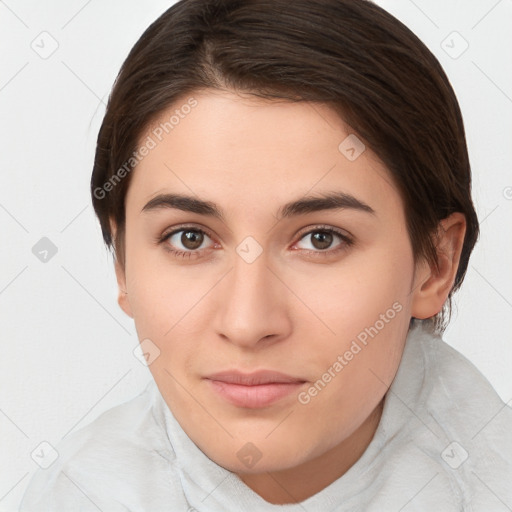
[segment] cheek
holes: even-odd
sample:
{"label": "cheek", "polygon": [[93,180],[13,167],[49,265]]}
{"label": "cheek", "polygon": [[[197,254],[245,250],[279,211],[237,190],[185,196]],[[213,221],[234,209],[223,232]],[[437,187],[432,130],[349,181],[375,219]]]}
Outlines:
{"label": "cheek", "polygon": [[186,293],[190,288],[185,281],[178,268],[171,273],[169,265],[163,265],[164,260],[157,250],[147,250],[135,243],[131,244],[127,243],[126,279],[130,306],[133,314],[139,337],[152,337],[161,338],[176,323],[178,315],[182,316]]}
{"label": "cheek", "polygon": [[334,339],[342,341],[354,338],[364,329],[375,324],[382,314],[406,320],[406,315],[395,315],[397,309],[401,308],[405,312],[410,301],[410,286],[412,281],[414,268],[412,255],[407,241],[400,240],[387,244],[376,244],[371,250],[355,252],[335,265],[318,265],[314,272],[300,272],[296,269],[286,277],[293,280],[295,293],[304,299],[310,309],[324,325],[320,322],[316,322],[316,326],[321,329],[327,344]]}
{"label": "cheek", "polygon": [[187,312],[191,311],[200,297],[199,289],[193,289],[189,282],[177,276],[170,279],[158,273],[149,271],[145,271],[135,274],[130,288],[130,304],[138,332],[146,337],[153,337],[164,340],[170,339],[175,330],[186,323]]}
{"label": "cheek", "polygon": [[[318,387],[322,389],[326,382],[326,391],[317,402],[318,406],[333,401],[345,405],[340,410],[358,411],[364,401],[372,401],[392,380],[399,363],[409,325],[410,284],[413,271],[413,261],[407,245],[398,250],[395,243],[394,248],[383,247],[348,260],[334,272],[325,270],[323,275],[316,274],[315,280],[300,278],[299,283],[303,291],[309,289],[308,304],[329,329],[323,329],[324,335],[315,337],[315,350],[310,355],[310,361],[314,361],[320,380]],[[302,331],[309,333],[308,339],[314,336],[313,323],[302,320]],[[315,326],[322,326],[318,321]]]}

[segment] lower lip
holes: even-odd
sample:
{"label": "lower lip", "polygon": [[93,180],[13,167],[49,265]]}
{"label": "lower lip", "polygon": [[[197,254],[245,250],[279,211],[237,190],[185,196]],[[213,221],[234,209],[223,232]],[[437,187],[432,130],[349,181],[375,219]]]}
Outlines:
{"label": "lower lip", "polygon": [[215,392],[234,405],[251,409],[262,408],[270,405],[297,391],[304,384],[303,382],[283,383],[271,383],[251,386],[227,383],[225,382],[207,379]]}

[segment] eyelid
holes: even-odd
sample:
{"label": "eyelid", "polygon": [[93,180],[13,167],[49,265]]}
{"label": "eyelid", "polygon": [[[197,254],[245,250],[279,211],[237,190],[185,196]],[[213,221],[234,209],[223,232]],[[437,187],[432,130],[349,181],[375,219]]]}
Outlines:
{"label": "eyelid", "polygon": [[209,237],[212,239],[215,238],[212,233],[209,229],[199,225],[189,224],[185,224],[183,225],[178,225],[168,229],[163,232],[158,238],[160,240],[165,239],[178,232],[188,230],[186,229],[192,230],[196,230],[200,232],[204,232]]}
{"label": "eyelid", "polygon": [[333,232],[339,235],[339,236],[351,239],[354,238],[352,234],[346,230],[329,225],[321,224],[309,226],[300,230],[295,236],[301,238],[310,233],[318,231],[326,231]]}

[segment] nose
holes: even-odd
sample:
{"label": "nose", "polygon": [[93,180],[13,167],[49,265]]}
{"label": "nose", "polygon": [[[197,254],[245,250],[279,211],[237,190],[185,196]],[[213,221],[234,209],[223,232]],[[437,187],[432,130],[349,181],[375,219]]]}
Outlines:
{"label": "nose", "polygon": [[275,343],[287,337],[291,330],[291,323],[287,306],[289,296],[286,292],[286,287],[271,268],[264,252],[252,263],[247,262],[241,257],[235,254],[234,267],[222,282],[218,297],[219,302],[214,326],[216,333],[224,339],[240,347],[253,349]]}

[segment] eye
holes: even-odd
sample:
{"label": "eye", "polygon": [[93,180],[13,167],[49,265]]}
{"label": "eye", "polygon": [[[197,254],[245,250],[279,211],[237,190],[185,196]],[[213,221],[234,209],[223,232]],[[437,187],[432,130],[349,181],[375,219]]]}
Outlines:
{"label": "eye", "polygon": [[180,229],[176,229],[162,236],[159,241],[160,243],[164,244],[164,249],[177,257],[188,258],[195,256],[199,256],[201,252],[208,249],[208,247],[202,247],[210,237],[204,230],[193,227],[181,227]]}
{"label": "eye", "polygon": [[[186,226],[181,226],[157,238],[157,242],[163,245],[165,250],[170,253],[175,257],[184,258],[200,258],[203,252],[221,246],[211,240],[211,236],[204,230],[196,227]],[[302,234],[299,241],[295,244],[294,249],[297,248],[316,257],[327,257],[346,249],[354,243],[350,236],[334,228],[327,226],[319,226],[314,229]],[[307,240],[309,237],[309,243],[304,247],[299,246],[302,240]],[[208,239],[214,243],[209,247],[207,243]],[[336,244],[336,238],[339,242]]]}
{"label": "eye", "polygon": [[[302,235],[300,240],[308,240],[309,238],[309,244],[306,244],[306,247],[298,247],[309,253],[315,254],[322,256],[331,255],[347,248],[353,243],[352,239],[346,234],[330,227],[318,227]],[[338,239],[338,243],[336,244],[336,239]],[[295,245],[297,245],[301,242],[300,241]],[[335,244],[333,249],[331,247]]]}

